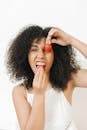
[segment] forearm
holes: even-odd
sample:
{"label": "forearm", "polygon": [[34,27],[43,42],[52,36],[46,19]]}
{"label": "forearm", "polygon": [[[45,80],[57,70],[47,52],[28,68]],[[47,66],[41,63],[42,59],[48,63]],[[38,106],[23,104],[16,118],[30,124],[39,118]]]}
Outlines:
{"label": "forearm", "polygon": [[72,37],[71,44],[73,47],[74,47],[80,52],[87,58],[87,44],[84,43],[77,39],[73,38]]}
{"label": "forearm", "polygon": [[32,107],[31,114],[27,122],[25,130],[43,130],[44,128],[44,119],[45,111],[44,113],[45,109],[45,95],[43,94],[39,95],[35,94],[34,97]]}

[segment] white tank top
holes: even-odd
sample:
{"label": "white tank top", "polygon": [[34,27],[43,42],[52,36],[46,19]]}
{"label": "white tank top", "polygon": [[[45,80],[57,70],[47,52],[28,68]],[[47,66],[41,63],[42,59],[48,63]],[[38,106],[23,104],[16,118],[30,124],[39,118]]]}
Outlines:
{"label": "white tank top", "polygon": [[[72,107],[70,103],[68,101],[64,95],[63,91],[53,89],[52,87],[51,89],[47,90],[45,96],[45,126],[44,130],[77,130],[76,126],[74,124],[72,116]],[[31,105],[32,107],[33,97],[34,95],[32,93],[28,93],[27,95],[27,99],[28,101]]]}
{"label": "white tank top", "polygon": [[[51,89],[47,90],[45,96],[45,125],[44,130],[77,130],[77,129],[73,121],[72,112],[72,107],[70,103],[68,101],[64,95],[63,91],[53,89],[52,87]],[[32,107],[33,97],[34,96],[33,93],[27,93],[27,100],[31,105]],[[15,130],[20,130],[18,125]]]}

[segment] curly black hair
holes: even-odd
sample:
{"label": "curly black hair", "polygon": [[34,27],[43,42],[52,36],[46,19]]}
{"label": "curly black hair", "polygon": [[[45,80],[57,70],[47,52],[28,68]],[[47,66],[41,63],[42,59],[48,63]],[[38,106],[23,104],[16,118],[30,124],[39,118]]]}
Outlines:
{"label": "curly black hair", "polygon": [[[10,77],[16,80],[22,80],[23,78],[23,83],[25,87],[25,88],[29,89],[32,85],[33,77],[34,79],[34,74],[28,62],[28,54],[32,45],[33,41],[36,39],[40,40],[40,39],[44,37],[46,38],[48,34],[48,33],[52,27],[49,27],[43,28],[39,26],[35,25],[31,25],[22,30],[12,42],[12,43],[9,48],[7,54],[7,64],[6,64],[8,72],[10,75]],[[71,45],[65,46],[61,46],[54,43],[52,45],[54,53],[54,62],[51,68],[50,73],[50,81],[53,87],[63,89],[67,87],[67,83],[72,79],[72,74],[77,72],[78,68],[79,70],[79,66],[77,63],[75,58],[75,54],[73,49]]]}

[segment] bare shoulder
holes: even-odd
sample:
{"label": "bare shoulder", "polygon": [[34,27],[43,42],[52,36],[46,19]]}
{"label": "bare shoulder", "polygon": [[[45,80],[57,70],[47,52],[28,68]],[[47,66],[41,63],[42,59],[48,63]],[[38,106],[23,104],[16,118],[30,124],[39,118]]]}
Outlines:
{"label": "bare shoulder", "polygon": [[19,95],[25,97],[26,97],[26,92],[24,91],[26,91],[23,85],[21,84],[18,85],[13,87],[12,96],[14,97]]}
{"label": "bare shoulder", "polygon": [[15,106],[19,106],[20,103],[22,106],[27,106],[31,108],[31,106],[29,102],[27,100],[27,91],[29,93],[30,90],[28,90],[21,84],[18,85],[13,87],[12,96],[13,102]]}

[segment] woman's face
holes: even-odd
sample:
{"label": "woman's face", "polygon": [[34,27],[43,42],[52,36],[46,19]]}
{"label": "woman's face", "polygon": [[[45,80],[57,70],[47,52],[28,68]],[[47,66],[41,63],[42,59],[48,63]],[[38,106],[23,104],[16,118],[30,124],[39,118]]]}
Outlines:
{"label": "woman's face", "polygon": [[44,49],[45,41],[46,43],[46,38],[43,38],[41,39],[38,41],[39,40],[34,40],[34,42],[33,42],[30,50],[28,56],[28,60],[31,68],[34,73],[36,72],[39,66],[42,66],[43,67],[45,72],[48,73],[49,73],[49,72],[54,60],[54,55],[53,50],[52,48],[50,52],[46,52]]}

